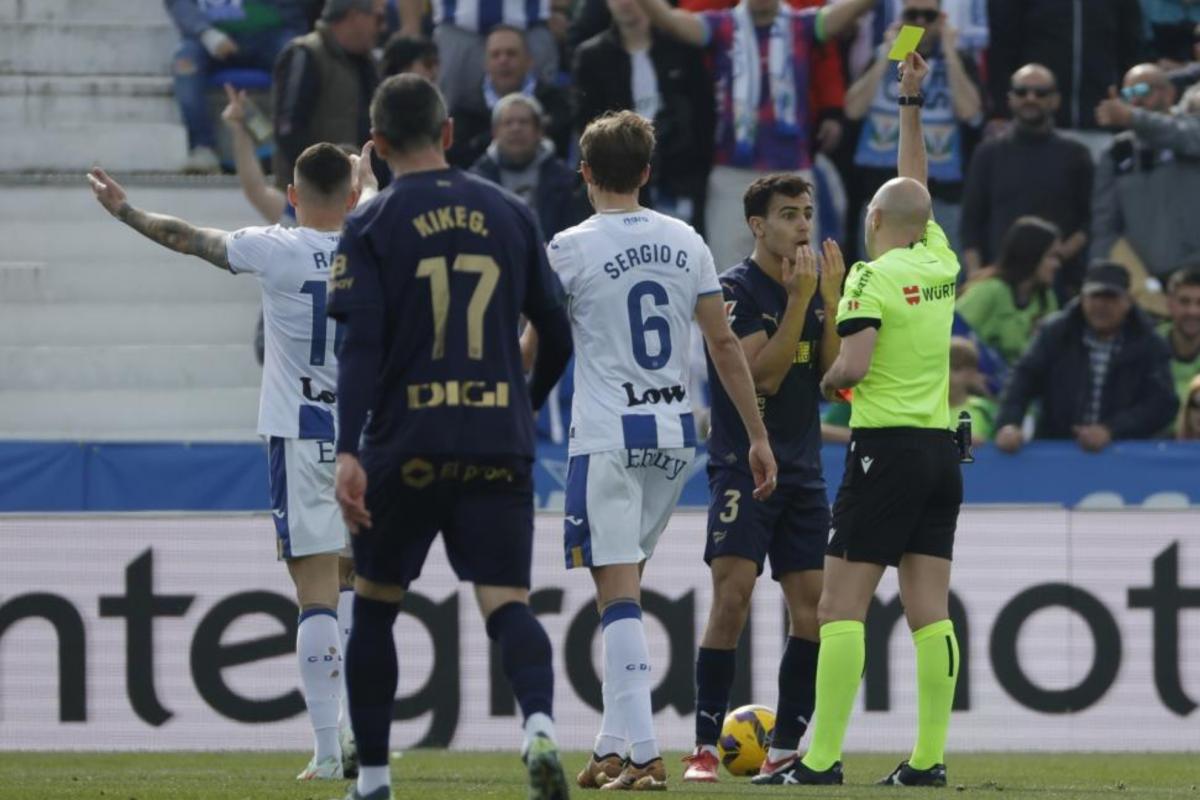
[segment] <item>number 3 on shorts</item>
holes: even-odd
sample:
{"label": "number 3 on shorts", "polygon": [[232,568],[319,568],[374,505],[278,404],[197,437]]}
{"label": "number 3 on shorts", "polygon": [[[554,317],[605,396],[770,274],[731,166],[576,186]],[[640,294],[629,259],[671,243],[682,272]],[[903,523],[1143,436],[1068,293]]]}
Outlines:
{"label": "number 3 on shorts", "polygon": [[720,521],[726,523],[731,523],[736,520],[739,512],[739,504],[742,494],[740,490],[726,490],[724,494],[726,499],[725,507],[719,516]]}

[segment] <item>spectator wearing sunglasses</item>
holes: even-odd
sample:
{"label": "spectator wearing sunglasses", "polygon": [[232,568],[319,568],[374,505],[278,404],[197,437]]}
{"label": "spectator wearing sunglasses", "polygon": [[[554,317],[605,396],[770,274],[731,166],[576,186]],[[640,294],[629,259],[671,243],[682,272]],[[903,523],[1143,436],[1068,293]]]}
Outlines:
{"label": "spectator wearing sunglasses", "polygon": [[1044,64],[1057,78],[1063,101],[1055,108],[1059,130],[1072,129],[1096,154],[1109,137],[1099,130],[1093,113],[1097,104],[1125,71],[1137,63],[1142,56],[1144,28],[1139,0],[1040,0],[1036,2],[1008,0],[988,0],[990,39],[989,54],[989,84],[993,113],[1001,116],[1006,108],[1007,77],[1021,65],[1030,62]]}
{"label": "spectator wearing sunglasses", "polygon": [[898,145],[900,85],[895,78],[897,66],[886,57],[902,24],[926,29],[917,49],[929,65],[929,75],[923,87],[922,121],[928,152],[928,187],[933,200],[933,214],[947,234],[952,249],[960,253],[958,238],[963,180],[969,154],[983,121],[980,81],[971,56],[958,50],[958,33],[941,10],[940,0],[905,0],[898,20],[892,24],[877,51],[875,61],[846,93],[846,118],[862,122],[854,157],[854,209],[869,200],[882,185],[894,176]]}
{"label": "spectator wearing sunglasses", "polygon": [[1104,151],[1097,167],[1093,201],[1094,256],[1106,257],[1122,238],[1145,271],[1165,284],[1168,276],[1184,265],[1200,259],[1200,206],[1193,200],[1200,196],[1200,117],[1172,107],[1177,92],[1164,71],[1155,64],[1140,64],[1127,72],[1120,93],[1112,87],[1109,98],[1099,103],[1094,114],[1100,123],[1121,131]]}
{"label": "spectator wearing sunglasses", "polygon": [[998,258],[1004,237],[1017,219],[1030,214],[1051,222],[1062,232],[1062,242],[1057,252],[1063,264],[1055,276],[1055,285],[1061,295],[1072,295],[1082,279],[1090,223],[1093,162],[1085,146],[1055,131],[1055,117],[1062,100],[1053,74],[1041,64],[1027,64],[1012,74],[1006,99],[1014,123],[999,137],[983,143],[974,153],[965,180],[962,216],[963,261],[969,278],[986,276],[984,269]]}
{"label": "spectator wearing sunglasses", "polygon": [[[877,49],[893,24],[901,19],[907,0],[880,0],[879,5],[861,19],[857,33],[848,45],[846,57],[847,71],[851,82],[858,79],[874,61]],[[988,45],[987,8],[985,0],[941,0],[940,9],[946,21],[957,30],[957,49],[968,54],[977,66],[981,66],[981,57]],[[819,0],[813,0],[814,4],[820,5]]]}

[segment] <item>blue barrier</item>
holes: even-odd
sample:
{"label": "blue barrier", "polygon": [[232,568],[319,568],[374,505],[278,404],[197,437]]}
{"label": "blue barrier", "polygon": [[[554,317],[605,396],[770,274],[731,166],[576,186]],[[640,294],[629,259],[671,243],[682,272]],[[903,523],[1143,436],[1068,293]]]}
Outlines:
{"label": "blue barrier", "polygon": [[[268,497],[265,447],[252,443],[97,443],[0,441],[0,512],[225,511],[266,510]],[[968,503],[1049,503],[1072,507],[1099,493],[1111,493],[1110,504],[1140,505],[1153,496],[1171,494],[1200,506],[1200,443],[1152,442],[1119,443],[1100,454],[1087,454],[1068,441],[1032,444],[1015,457],[1001,454],[989,447],[979,448],[976,464],[963,467],[965,494]],[[567,463],[565,446],[544,444],[539,449],[534,479],[539,507],[561,507]],[[831,499],[842,477],[845,446],[828,444],[822,452]],[[696,468],[688,480],[680,503],[685,506],[706,506],[708,497],[704,468]]]}

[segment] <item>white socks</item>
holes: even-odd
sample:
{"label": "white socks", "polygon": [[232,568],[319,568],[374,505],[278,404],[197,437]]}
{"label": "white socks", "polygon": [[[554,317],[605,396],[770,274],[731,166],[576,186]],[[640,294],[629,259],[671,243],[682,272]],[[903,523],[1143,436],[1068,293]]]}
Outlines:
{"label": "white socks", "polygon": [[[340,636],[341,652],[343,656],[347,651],[347,646],[353,619],[354,591],[350,589],[344,589],[339,592],[337,612],[337,622]],[[341,695],[340,724],[341,729],[348,731],[351,727],[349,708],[349,694],[346,685],[346,671],[343,665],[339,672],[342,683]]]}
{"label": "white socks", "polygon": [[555,730],[553,721],[547,714],[540,712],[533,713],[525,720],[523,728],[524,732],[524,739],[521,751],[523,755],[527,752],[532,741],[538,734],[543,734],[553,742],[556,742]]}
{"label": "white socks", "polygon": [[604,680],[602,685],[603,713],[599,733],[595,740],[593,752],[597,755],[604,756],[615,754],[624,757],[627,744],[624,724],[618,724],[618,717],[615,698],[609,680]]}
{"label": "white socks", "polygon": [[798,751],[779,748],[769,748],[767,759],[773,763],[777,763],[783,760],[796,755]]}
{"label": "white socks", "polygon": [[356,786],[359,794],[365,796],[381,787],[390,785],[390,766],[360,766]]}
{"label": "white socks", "polygon": [[337,618],[332,609],[314,608],[302,613],[298,627],[296,649],[304,695],[314,733],[315,758],[319,761],[332,757],[341,758],[338,734],[338,717],[343,691],[344,660]]}
{"label": "white socks", "polygon": [[[639,608],[632,602],[614,604],[605,610],[603,635],[605,672],[604,681],[611,687],[614,723],[624,727],[630,746],[629,757],[634,764],[643,765],[660,756],[653,728],[651,697],[652,682],[647,643]],[[628,606],[631,610],[617,611],[618,607]]]}

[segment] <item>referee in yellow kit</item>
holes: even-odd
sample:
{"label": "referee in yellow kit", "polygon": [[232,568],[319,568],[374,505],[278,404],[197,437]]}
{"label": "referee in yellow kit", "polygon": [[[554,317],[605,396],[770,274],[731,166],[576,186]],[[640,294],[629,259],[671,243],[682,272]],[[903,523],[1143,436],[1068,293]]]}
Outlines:
{"label": "referee in yellow kit", "polygon": [[916,650],[918,685],[918,734],[911,756],[881,782],[893,785],[945,786],[946,774],[943,751],[959,667],[959,651],[948,609],[951,556],[962,492],[959,449],[952,431],[948,403],[949,349],[959,263],[943,231],[932,218],[921,117],[921,86],[929,65],[915,52],[902,64],[898,175],[878,189],[866,212],[866,245],[871,261],[852,267],[837,315],[841,354],[823,378],[822,389],[827,396],[855,386],[845,475],[836,499],[826,556],[824,586],[818,609],[820,647],[817,674],[815,719],[809,752],[794,765],[786,783],[842,784],[841,747],[864,667],[864,622],[871,599],[886,566],[898,566],[901,598]]}

